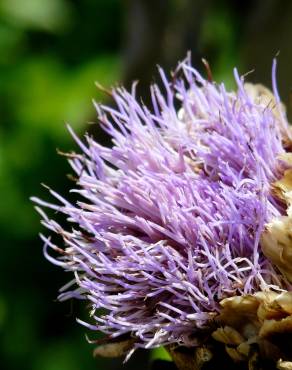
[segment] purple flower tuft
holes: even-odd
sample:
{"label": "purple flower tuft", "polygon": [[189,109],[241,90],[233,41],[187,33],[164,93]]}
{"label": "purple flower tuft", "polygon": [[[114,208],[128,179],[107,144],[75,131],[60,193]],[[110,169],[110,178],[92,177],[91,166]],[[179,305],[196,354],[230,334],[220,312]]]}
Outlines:
{"label": "purple flower tuft", "polygon": [[[289,290],[289,284],[262,253],[260,243],[261,234],[269,221],[286,213],[284,205],[274,197],[270,186],[282,176],[288,165],[278,158],[284,151],[284,142],[290,135],[285,114],[281,107],[275,85],[275,64],[273,69],[274,97],[268,91],[260,96],[234,72],[238,92],[227,92],[224,85],[206,81],[186,60],[178,66],[173,81],[169,82],[160,69],[164,87],[163,93],[155,85],[151,87],[152,109],[148,109],[135,98],[135,85],[131,92],[119,87],[111,92],[118,108],[96,105],[99,120],[103,128],[112,138],[112,148],[103,147],[88,135],[84,145],[69,128],[83,153],[68,155],[70,164],[78,177],[76,192],[80,194],[80,201],[73,205],[51,190],[51,194],[58,200],[57,205],[34,199],[42,207],[48,207],[63,213],[73,227],[65,229],[40,210],[45,227],[63,238],[65,249],[56,246],[52,239],[42,236],[45,243],[45,254],[49,260],[74,273],[74,284],[78,286],[71,291],[67,285],[60,296],[61,300],[73,297],[90,300],[94,324],[84,324],[93,329],[101,331],[115,337],[129,332],[136,340],[136,346],[148,348],[175,342],[186,345],[195,345],[195,332],[206,326],[219,311],[219,300],[237,295],[252,294],[258,291],[274,291]],[[48,254],[51,249],[62,254],[56,259]],[[102,316],[98,315],[98,308],[104,308]]]}

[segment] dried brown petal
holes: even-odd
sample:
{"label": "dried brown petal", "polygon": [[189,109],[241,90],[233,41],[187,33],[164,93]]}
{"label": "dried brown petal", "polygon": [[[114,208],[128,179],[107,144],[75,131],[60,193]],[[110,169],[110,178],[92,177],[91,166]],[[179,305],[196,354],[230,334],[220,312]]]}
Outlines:
{"label": "dried brown petal", "polygon": [[[285,201],[288,207],[292,204],[292,198],[291,194],[292,188],[292,169],[291,171],[290,169],[285,171],[283,177],[272,185],[274,193],[279,198],[284,201]],[[283,154],[282,157],[283,159]]]}
{"label": "dried brown petal", "polygon": [[254,352],[252,356],[250,358],[248,362],[248,370],[257,370],[261,369],[259,356],[258,352]]}
{"label": "dried brown petal", "polygon": [[237,347],[237,350],[238,352],[246,357],[248,357],[248,356],[250,352],[250,345],[247,341],[242,343]]}
{"label": "dried brown petal", "polygon": [[292,283],[292,218],[287,217],[283,216],[276,219],[267,225],[266,230],[262,233],[261,240],[261,244],[262,250],[265,255],[272,263],[276,265],[285,277]]}
{"label": "dried brown petal", "polygon": [[275,300],[287,314],[292,315],[292,292],[283,292],[275,298]]}
{"label": "dried brown petal", "polygon": [[236,362],[238,362],[246,360],[246,357],[237,351],[238,350],[232,347],[226,346],[225,347],[226,351],[231,358]]}
{"label": "dried brown petal", "polygon": [[226,326],[223,328],[219,328],[215,331],[212,333],[212,337],[216,340],[225,344],[230,345],[237,345],[241,344],[244,340],[243,336],[230,326]]}
{"label": "dried brown petal", "polygon": [[288,315],[279,304],[277,300],[279,294],[278,294],[274,292],[269,292],[269,294],[261,293],[256,294],[259,298],[261,294],[262,296],[262,300],[258,308],[257,313],[258,318],[261,323],[265,320],[275,319],[279,319],[283,318]]}
{"label": "dried brown petal", "polygon": [[118,342],[113,342],[100,345],[94,349],[94,356],[109,357],[119,357],[125,355],[128,351],[132,349],[134,343],[134,339],[130,339]]}
{"label": "dried brown petal", "polygon": [[292,165],[292,153],[288,152],[283,152],[285,153],[281,153],[278,157],[278,159],[279,159],[285,162],[289,165]]}
{"label": "dried brown petal", "polygon": [[169,346],[165,349],[167,349],[176,365],[179,370],[201,370],[205,364],[211,361],[213,357],[213,355],[210,349],[204,346],[199,347],[195,348],[189,348],[173,346]]}
{"label": "dried brown petal", "polygon": [[[222,326],[218,328],[212,333],[212,338],[219,342],[226,344],[226,350],[230,357],[235,361],[241,361],[251,359],[251,354],[257,348],[263,358],[275,361],[283,355],[285,359],[292,359],[292,354],[289,345],[287,347],[287,335],[292,337],[292,292],[284,292],[280,293],[274,292],[259,292],[253,295],[230,297],[219,302],[222,308],[221,313],[217,316],[218,324]],[[248,366],[252,366],[250,361]]]}
{"label": "dried brown petal", "polygon": [[292,334],[292,316],[289,316],[279,321],[273,320],[266,320],[263,324],[259,332],[259,337],[267,339],[279,334],[288,334],[286,333]]}
{"label": "dried brown petal", "polygon": [[198,368],[201,369],[203,366],[205,364],[211,361],[211,360],[213,356],[211,350],[206,347],[198,347],[195,352],[195,361]]}
{"label": "dried brown petal", "polygon": [[292,362],[288,361],[283,361],[280,359],[277,364],[277,369],[282,370],[292,370]]}
{"label": "dried brown petal", "polygon": [[261,84],[259,84],[245,83],[244,86],[245,90],[254,103],[265,107],[270,107],[276,117],[280,119],[280,114],[279,110],[284,113],[286,112],[286,108],[285,108],[284,104],[281,103],[278,105],[273,94],[268,88]]}

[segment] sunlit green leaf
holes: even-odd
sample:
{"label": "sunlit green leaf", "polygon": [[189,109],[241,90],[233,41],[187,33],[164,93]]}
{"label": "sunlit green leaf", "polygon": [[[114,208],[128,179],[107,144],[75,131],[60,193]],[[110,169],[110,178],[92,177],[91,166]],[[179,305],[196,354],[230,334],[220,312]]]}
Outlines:
{"label": "sunlit green leaf", "polygon": [[68,27],[71,15],[71,8],[69,2],[64,0],[1,0],[0,5],[0,14],[13,24],[18,27],[41,29],[53,32],[59,31]]}

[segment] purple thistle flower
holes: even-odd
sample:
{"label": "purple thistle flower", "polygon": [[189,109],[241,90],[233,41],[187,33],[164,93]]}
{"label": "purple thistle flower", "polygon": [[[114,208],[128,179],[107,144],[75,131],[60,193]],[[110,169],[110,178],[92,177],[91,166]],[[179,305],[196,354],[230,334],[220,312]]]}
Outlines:
{"label": "purple thistle flower", "polygon": [[[173,343],[189,346],[196,344],[195,332],[205,327],[220,311],[219,303],[223,298],[272,291],[280,292],[291,289],[289,283],[262,253],[260,240],[266,225],[272,220],[286,214],[286,206],[274,195],[271,185],[281,178],[289,165],[279,158],[285,151],[285,142],[291,138],[285,114],[281,107],[275,84],[275,62],[273,70],[274,97],[267,89],[245,85],[235,69],[234,74],[238,88],[237,92],[227,92],[224,85],[206,81],[186,60],[177,67],[174,80],[169,82],[161,69],[164,93],[155,85],[151,87],[152,109],[148,109],[135,98],[135,85],[131,92],[119,87],[111,92],[118,108],[96,105],[99,120],[102,127],[112,138],[113,147],[107,149],[87,135],[85,144],[69,129],[82,150],[82,154],[68,154],[69,162],[78,177],[77,189],[71,190],[81,195],[77,204],[72,204],[50,189],[59,204],[52,204],[33,198],[38,205],[51,208],[64,214],[71,226],[65,229],[39,209],[46,227],[63,238],[65,249],[56,246],[51,239],[44,236],[46,258],[74,274],[74,280],[61,291],[60,300],[71,298],[87,299],[91,304],[93,324],[83,324],[92,329],[101,331],[114,337],[129,333],[136,339],[136,347],[152,347]],[[61,257],[51,257],[49,253],[51,249],[61,253]],[[96,311],[99,307],[106,310],[101,317]]]}

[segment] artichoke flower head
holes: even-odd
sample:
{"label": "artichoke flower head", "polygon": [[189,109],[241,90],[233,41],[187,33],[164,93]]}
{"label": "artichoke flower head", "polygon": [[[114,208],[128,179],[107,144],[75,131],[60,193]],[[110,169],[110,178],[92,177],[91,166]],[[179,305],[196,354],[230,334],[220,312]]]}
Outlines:
{"label": "artichoke flower head", "polygon": [[[105,333],[111,342],[97,349],[97,354],[112,355],[126,353],[130,354],[137,348],[151,348],[163,345],[169,349],[178,367],[187,369],[186,361],[181,359],[180,348],[187,348],[193,365],[199,367],[196,357],[203,347],[208,361],[212,358],[212,348],[218,344],[233,361],[249,362],[256,347],[260,356],[280,360],[291,360],[288,349],[281,347],[281,336],[292,331],[292,290],[292,172],[291,133],[284,107],[279,98],[276,86],[276,61],[273,65],[273,93],[261,85],[248,84],[234,69],[237,91],[227,91],[224,85],[206,80],[192,67],[188,58],[179,65],[170,81],[160,68],[163,90],[152,84],[150,90],[152,105],[151,110],[137,99],[134,86],[130,92],[121,87],[112,89],[111,93],[117,108],[95,104],[101,127],[112,137],[112,147],[105,147],[87,134],[83,142],[69,129],[81,149],[81,154],[69,153],[68,159],[77,179],[73,191],[79,194],[79,202],[72,204],[51,189],[50,192],[56,200],[53,204],[34,198],[42,217],[42,223],[53,234],[53,238],[42,235],[46,258],[68,271],[72,271],[73,281],[61,291],[60,300],[71,298],[86,299],[91,307],[89,323],[81,322],[89,328]],[[63,214],[67,221],[62,226],[44,212],[43,208],[50,208]],[[58,246],[54,241],[54,234],[60,235],[63,242]]]}

